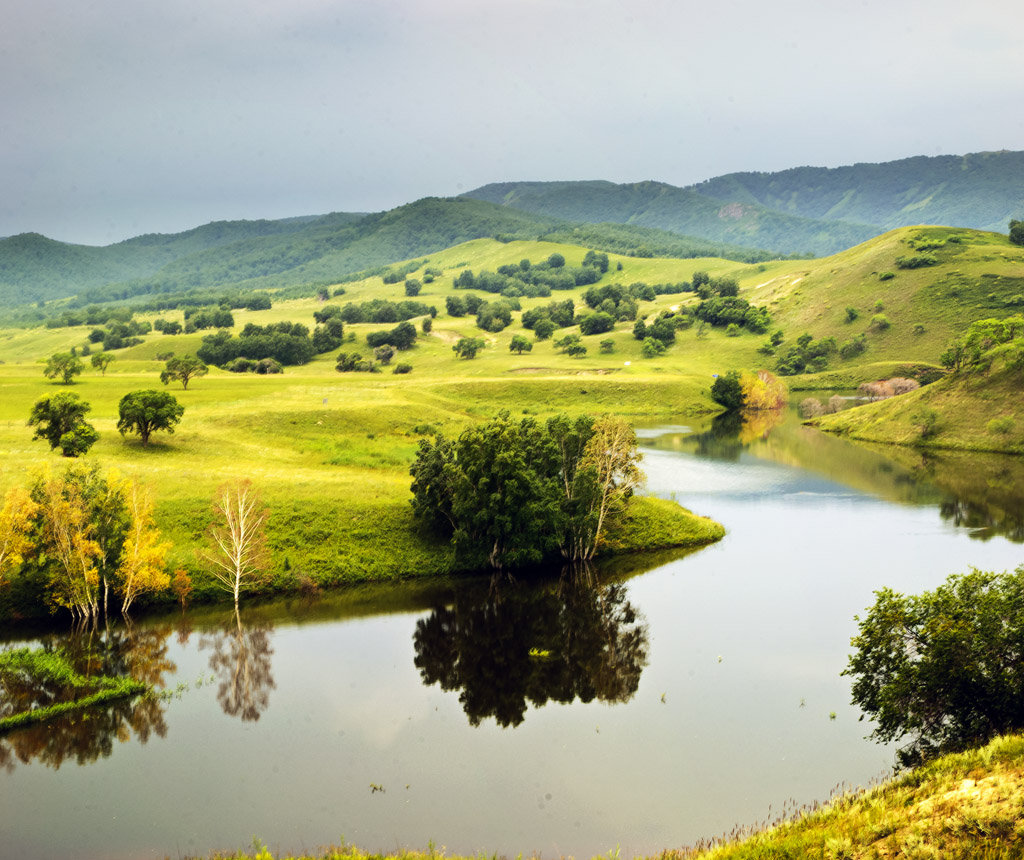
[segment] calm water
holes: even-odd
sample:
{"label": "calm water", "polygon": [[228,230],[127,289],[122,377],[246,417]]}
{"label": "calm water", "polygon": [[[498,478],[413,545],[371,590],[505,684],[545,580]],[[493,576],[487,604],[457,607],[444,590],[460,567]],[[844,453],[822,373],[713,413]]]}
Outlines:
{"label": "calm water", "polygon": [[683,845],[764,818],[787,802],[823,800],[838,783],[862,784],[890,770],[893,751],[863,738],[871,729],[849,702],[849,681],[841,676],[856,621],[881,586],[919,592],[970,566],[1003,570],[1021,564],[1021,466],[1010,458],[922,457],[921,453],[856,447],[788,422],[641,429],[649,491],[672,498],[727,525],[727,538],[713,547],[668,559],[629,562],[588,588],[556,583],[492,587],[487,582],[360,589],[311,603],[298,600],[257,611],[221,612],[98,633],[108,665],[128,667],[178,694],[140,706],[124,705],[40,730],[9,734],[0,745],[0,854],[5,857],[149,858],[245,847],[257,836],[275,850],[311,849],[343,838],[369,849],[444,846],[450,851],[589,856],[620,848],[625,856]]}

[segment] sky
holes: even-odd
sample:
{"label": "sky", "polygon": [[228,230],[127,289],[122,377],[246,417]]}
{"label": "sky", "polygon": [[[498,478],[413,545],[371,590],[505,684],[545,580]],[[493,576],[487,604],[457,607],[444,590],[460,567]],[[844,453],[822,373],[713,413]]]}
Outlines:
{"label": "sky", "polygon": [[361,0],[6,0],[0,35],[0,237],[33,231],[65,241],[103,246],[141,233],[182,231],[214,220],[276,218],[340,211],[380,211],[427,196],[452,196],[493,181],[596,179],[629,182],[651,179],[683,186],[726,173],[887,161],[912,156],[1024,149],[1024,88],[1020,47],[1024,10],[1017,0],[773,0]]}

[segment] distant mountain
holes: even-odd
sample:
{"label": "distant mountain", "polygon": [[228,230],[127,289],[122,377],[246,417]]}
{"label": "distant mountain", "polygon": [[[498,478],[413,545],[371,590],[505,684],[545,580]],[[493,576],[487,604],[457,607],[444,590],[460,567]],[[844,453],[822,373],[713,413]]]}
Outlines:
{"label": "distant mountain", "polygon": [[602,181],[558,182],[512,182],[491,184],[468,192],[466,196],[545,215],[587,222],[608,221],[657,228],[711,240],[790,253],[832,254],[893,228],[921,224],[944,225],[1005,232],[1010,218],[1024,218],[1024,152],[1003,151],[959,156],[916,157],[880,164],[860,164],[837,168],[802,167],[774,173],[733,173],[684,188],[657,182],[618,184]]}
{"label": "distant mountain", "polygon": [[10,305],[64,297],[91,288],[153,276],[166,266],[191,255],[253,239],[293,235],[317,225],[335,227],[361,220],[361,214],[335,213],[330,215],[275,220],[215,222],[177,234],[147,234],[105,247],[84,246],[59,242],[35,233],[22,234],[0,240],[0,304]]}
{"label": "distant mountain", "polygon": [[816,219],[776,211],[748,199],[741,201],[716,199],[696,191],[653,181],[627,184],[616,184],[604,181],[574,182],[518,182],[490,184],[469,192],[465,196],[543,215],[588,222],[607,221],[664,230],[717,242],[726,242],[753,248],[767,248],[782,254],[830,254],[857,244],[882,232],[882,228],[873,225]]}
{"label": "distant mountain", "polygon": [[0,307],[77,295],[79,303],[124,300],[134,296],[212,288],[263,289],[333,283],[353,273],[432,253],[475,238],[542,238],[586,245],[597,249],[646,256],[721,256],[744,261],[760,261],[774,256],[768,252],[686,237],[676,233],[610,224],[582,224],[466,198],[427,198],[386,212],[364,215],[344,213],[283,221],[213,223],[182,234],[143,236],[103,248],[63,244],[31,233],[0,241]]}
{"label": "distant mountain", "polygon": [[859,164],[836,168],[801,167],[773,173],[733,173],[690,186],[688,190],[720,200],[762,206],[781,212],[808,218],[876,224],[887,229],[920,224],[944,225],[1005,232],[1010,218],[1024,218],[1024,151],[998,151],[955,156],[916,157],[878,164]]}

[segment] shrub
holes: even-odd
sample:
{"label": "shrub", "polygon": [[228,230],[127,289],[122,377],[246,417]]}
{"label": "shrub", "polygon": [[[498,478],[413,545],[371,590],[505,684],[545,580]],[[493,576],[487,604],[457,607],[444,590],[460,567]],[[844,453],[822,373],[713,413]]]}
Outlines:
{"label": "shrub", "polygon": [[912,766],[936,755],[980,745],[997,735],[1024,729],[1024,674],[1020,670],[1020,644],[1024,639],[1024,567],[1012,573],[975,572],[951,576],[933,592],[904,596],[887,588],[876,592],[876,601],[863,619],[857,618],[859,632],[850,642],[856,650],[843,673],[853,678],[853,700],[877,726],[871,736],[885,743],[910,738],[897,754],[901,765]]}
{"label": "shrub", "polygon": [[855,308],[851,306],[848,306],[845,311],[846,317],[846,322],[851,323],[856,320],[859,316],[859,311]]}
{"label": "shrub", "polygon": [[880,332],[888,330],[891,326],[891,324],[887,317],[883,314],[879,313],[874,315],[869,326],[869,329]]}
{"label": "shrub", "polygon": [[878,277],[880,281],[886,281],[894,278],[895,274],[890,271],[885,271],[880,273]]}
{"label": "shrub", "polygon": [[652,358],[664,353],[666,349],[664,342],[652,337],[646,337],[642,343],[641,348],[641,355],[645,358]]}
{"label": "shrub", "polygon": [[1005,435],[1011,433],[1015,424],[1013,416],[1000,416],[1002,417],[992,419],[987,423],[986,428],[990,434],[995,434]]}
{"label": "shrub", "polygon": [[600,341],[600,352],[605,354],[614,352],[614,341],[610,339]]}
{"label": "shrub", "polygon": [[735,323],[730,323],[726,328],[725,336],[732,337],[738,337],[741,333],[740,326]]}
{"label": "shrub", "polygon": [[405,363],[400,363],[395,366],[393,370],[393,374],[406,374],[412,372],[412,365]]}
{"label": "shrub", "polygon": [[744,395],[740,375],[736,370],[717,377],[711,388],[711,396],[714,401],[728,410],[738,410],[744,406]]}
{"label": "shrub", "polygon": [[895,262],[898,269],[915,269],[937,265],[940,261],[934,255],[926,253],[921,253],[911,257],[897,257]]}

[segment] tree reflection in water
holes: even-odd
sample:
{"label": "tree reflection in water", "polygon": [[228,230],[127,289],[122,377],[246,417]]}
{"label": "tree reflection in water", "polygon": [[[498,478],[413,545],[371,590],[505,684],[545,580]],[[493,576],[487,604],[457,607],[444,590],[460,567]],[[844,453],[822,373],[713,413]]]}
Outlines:
{"label": "tree reflection in water", "polygon": [[439,684],[444,691],[459,690],[461,702],[472,726],[492,716],[502,728],[523,723],[528,701],[539,708],[549,701],[568,703],[574,701],[628,702],[636,692],[648,654],[648,630],[644,619],[628,601],[624,584],[595,585],[590,571],[564,575],[557,586],[531,587],[494,581],[488,593],[460,591],[451,606],[438,608],[418,622],[414,637],[415,663],[425,684]]}
{"label": "tree reflection in water", "polygon": [[242,721],[257,721],[269,705],[270,691],[276,687],[271,670],[273,649],[269,646],[274,625],[266,622],[243,625],[237,607],[233,617],[218,633],[202,635],[199,648],[213,648],[209,664],[219,681],[217,698],[225,714],[240,717]]}
{"label": "tree reflection in water", "polygon": [[[43,723],[12,731],[0,739],[0,766],[11,771],[17,761],[26,764],[36,761],[56,769],[69,760],[82,766],[112,754],[114,738],[123,743],[134,737],[144,745],[152,735],[166,737],[167,728],[164,718],[166,703],[158,697],[144,696],[136,699],[127,699],[70,713]],[[171,626],[154,626],[137,629],[130,625],[99,630],[92,625],[82,625],[69,635],[44,638],[41,644],[45,650],[61,652],[77,672],[86,676],[128,676],[158,688],[164,686],[164,675],[177,669],[167,655]],[[40,707],[68,699],[67,693],[52,686],[22,679],[3,679],[3,700],[15,711],[34,705]]]}

